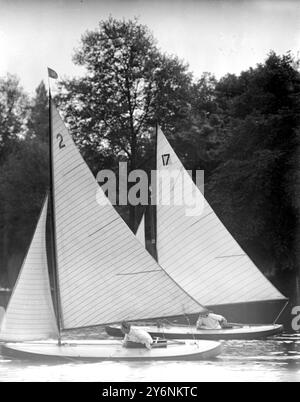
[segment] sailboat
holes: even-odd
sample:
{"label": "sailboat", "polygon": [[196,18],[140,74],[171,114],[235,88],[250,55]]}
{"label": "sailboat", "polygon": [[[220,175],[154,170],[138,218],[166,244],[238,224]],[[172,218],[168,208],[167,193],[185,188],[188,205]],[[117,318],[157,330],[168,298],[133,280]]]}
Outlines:
{"label": "sailboat", "polygon": [[[250,308],[260,310],[263,303],[282,303],[287,300],[265,277],[235,240],[219,219],[184,167],[160,128],[157,129],[156,180],[156,249],[158,262],[175,281],[189,294],[200,303],[216,313],[223,314],[236,322],[245,319],[245,311]],[[228,339],[256,339],[274,335],[283,331],[283,326],[275,324],[269,325],[248,325],[237,324],[228,329],[214,330],[191,330],[190,326],[183,325],[179,326],[173,323],[172,325],[143,327],[154,336],[163,336],[167,338]],[[173,185],[168,188],[171,201],[179,201],[176,206],[172,202],[168,205],[164,202],[161,179],[166,171],[173,180]],[[107,331],[110,335],[121,336],[118,327],[107,327]],[[192,206],[199,208],[200,214],[192,211]],[[182,195],[184,195],[184,202],[180,203]]]}
{"label": "sailboat", "polygon": [[[176,341],[168,344],[166,348],[155,348],[148,350],[143,348],[131,349],[124,348],[121,341],[108,339],[93,341],[62,341],[62,330],[83,328],[119,322],[125,320],[142,320],[184,314],[198,313],[204,308],[180,287],[146,251],[108,200],[81,156],[50,97],[51,140],[50,145],[51,183],[49,196],[45,201],[30,245],[1,325],[0,339],[5,342],[2,346],[2,352],[6,355],[25,355],[31,357],[53,357],[120,360],[160,360],[199,359],[215,357],[221,352],[221,344],[211,341],[186,343]],[[53,251],[52,260],[54,275],[55,299],[51,293],[46,247],[46,223],[48,205],[50,213],[50,222]]]}

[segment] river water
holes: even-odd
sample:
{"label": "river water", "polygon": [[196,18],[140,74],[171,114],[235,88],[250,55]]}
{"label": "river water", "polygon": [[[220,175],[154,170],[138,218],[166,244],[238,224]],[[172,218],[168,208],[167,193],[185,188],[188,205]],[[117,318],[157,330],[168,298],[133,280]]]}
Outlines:
{"label": "river water", "polygon": [[[223,353],[216,359],[209,361],[187,362],[183,361],[167,362],[160,361],[156,362],[89,362],[69,360],[60,360],[48,362],[12,359],[0,355],[0,382],[6,382],[16,381],[21,382],[33,381],[38,382],[106,382],[127,381],[138,382],[142,381],[151,382],[157,381],[176,382],[194,381],[192,382],[212,381],[259,382],[263,381],[290,382],[300,382],[300,334],[280,336],[272,339],[261,341],[231,341],[223,342]],[[83,339],[83,334],[76,336]]]}

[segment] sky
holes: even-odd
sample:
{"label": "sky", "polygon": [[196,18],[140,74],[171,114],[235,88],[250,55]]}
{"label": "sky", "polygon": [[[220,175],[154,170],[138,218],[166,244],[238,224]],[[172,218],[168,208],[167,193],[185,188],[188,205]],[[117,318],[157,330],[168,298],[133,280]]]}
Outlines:
{"label": "sky", "polygon": [[110,15],[118,19],[138,17],[140,22],[147,25],[157,40],[159,48],[165,52],[176,55],[187,63],[195,78],[200,78],[203,72],[211,72],[218,78],[228,73],[237,74],[264,61],[271,49],[281,55],[289,51],[300,58],[300,0],[146,0],[0,0],[0,78],[8,72],[17,75],[26,91],[32,94],[41,80],[47,81],[47,66],[55,69],[61,78],[81,75],[85,71],[73,63],[72,58],[75,49],[79,47],[81,35],[87,30],[94,30],[100,20],[107,19]]}

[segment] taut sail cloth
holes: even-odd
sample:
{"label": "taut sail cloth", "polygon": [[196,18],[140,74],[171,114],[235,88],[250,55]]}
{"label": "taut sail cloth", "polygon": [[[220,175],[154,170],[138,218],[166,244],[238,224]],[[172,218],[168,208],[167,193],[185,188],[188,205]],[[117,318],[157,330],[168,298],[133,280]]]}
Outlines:
{"label": "taut sail cloth", "polygon": [[203,307],[179,287],[145,250],[105,196],[80,154],[53,103],[52,102],[53,158],[55,213],[59,292],[60,296],[62,328],[73,328],[118,322],[122,320],[134,320],[160,317],[199,312]]}
{"label": "taut sail cloth", "polygon": [[1,324],[5,314],[5,310],[4,307],[0,306],[0,332],[1,330]]}
{"label": "taut sail cloth", "polygon": [[[159,176],[167,172],[175,179],[170,187],[171,198],[178,202],[182,194],[189,206],[185,205],[162,205],[162,191],[157,191],[157,251],[159,263],[178,284],[203,305],[219,305],[272,300],[284,300],[285,298],[264,276],[238,244],[224,226],[205,199],[200,190],[196,187],[187,171],[186,171],[161,130],[159,128],[157,142],[157,190],[159,190]],[[204,209],[201,214],[192,216],[190,206],[194,203]]]}
{"label": "taut sail cloth", "polygon": [[136,237],[143,246],[146,247],[145,232],[145,215],[143,214],[142,218],[139,225],[136,233]]}
{"label": "taut sail cloth", "polygon": [[0,340],[17,341],[42,340],[42,339],[57,338],[58,333],[51,295],[50,289],[46,249],[46,228],[47,206],[47,199],[46,199],[31,243],[28,252],[21,269],[4,317],[1,325]]}

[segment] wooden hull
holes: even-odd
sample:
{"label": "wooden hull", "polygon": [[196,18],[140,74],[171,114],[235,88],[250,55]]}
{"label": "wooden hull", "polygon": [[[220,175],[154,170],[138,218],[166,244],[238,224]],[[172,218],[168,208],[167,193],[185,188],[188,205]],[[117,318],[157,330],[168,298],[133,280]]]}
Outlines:
{"label": "wooden hull", "polygon": [[210,359],[214,358],[221,353],[221,344],[216,342],[206,341],[186,343],[180,342],[170,342],[166,348],[155,348],[148,350],[145,348],[129,349],[122,347],[122,341],[104,340],[98,341],[75,341],[64,343],[60,346],[53,342],[45,342],[7,343],[2,346],[2,355],[18,358],[36,358],[44,360],[49,358],[60,359],[68,359],[91,360],[102,361],[100,360],[127,361],[178,360],[197,360]]}
{"label": "wooden hull", "polygon": [[[211,330],[198,330],[194,327],[184,326],[172,326],[165,326],[160,328],[156,326],[138,326],[147,331],[153,337],[159,337],[169,339],[186,339],[209,340],[235,340],[242,339],[246,340],[255,339],[261,339],[276,335],[283,331],[283,326],[279,325],[273,325],[249,326],[237,327],[229,329]],[[115,326],[106,326],[106,332],[111,336],[118,337],[122,337],[123,335],[119,327]]]}

